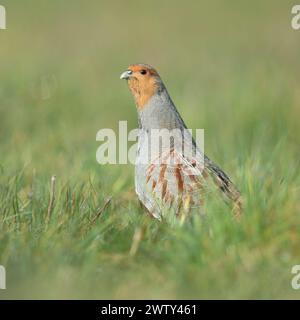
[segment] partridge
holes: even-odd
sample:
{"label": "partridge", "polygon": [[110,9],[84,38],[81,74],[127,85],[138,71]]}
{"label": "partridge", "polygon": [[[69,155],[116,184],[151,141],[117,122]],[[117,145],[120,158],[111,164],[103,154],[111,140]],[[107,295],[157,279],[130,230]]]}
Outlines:
{"label": "partridge", "polygon": [[138,115],[139,129],[135,170],[135,188],[138,198],[151,215],[160,220],[171,211],[177,216],[185,216],[191,212],[203,212],[203,205],[206,194],[219,190],[232,205],[232,210],[235,217],[239,217],[242,207],[241,196],[239,191],[227,175],[212,161],[205,155],[196,143],[177,110],[156,70],[148,64],[134,64],[129,66],[127,70],[121,74],[120,78],[127,80],[128,86],[134,98]]}

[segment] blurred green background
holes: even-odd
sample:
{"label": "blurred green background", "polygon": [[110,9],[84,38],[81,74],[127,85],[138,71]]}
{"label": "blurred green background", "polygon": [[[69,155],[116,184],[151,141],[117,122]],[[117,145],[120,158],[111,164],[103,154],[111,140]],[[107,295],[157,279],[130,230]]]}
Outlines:
{"label": "blurred green background", "polygon": [[[291,289],[291,266],[300,263],[299,173],[300,113],[300,32],[291,28],[293,1],[136,1],[30,0],[24,1],[0,0],[7,10],[7,30],[0,31],[0,262],[7,270],[7,291],[0,290],[0,298],[289,298],[300,298],[300,292]],[[99,166],[95,157],[97,148],[96,133],[101,128],[117,129],[119,120],[128,120],[129,130],[137,126],[136,112],[131,95],[118,75],[134,62],[149,63],[157,68],[188,127],[205,129],[205,152],[229,174],[239,187],[245,199],[245,214],[240,224],[233,223],[228,209],[209,202],[206,222],[196,220],[190,225],[170,225],[150,220],[139,206],[134,191],[133,169],[131,165]],[[50,179],[53,174],[57,176],[56,199],[50,222],[46,224]],[[97,220],[93,220],[109,196],[112,201]]]}

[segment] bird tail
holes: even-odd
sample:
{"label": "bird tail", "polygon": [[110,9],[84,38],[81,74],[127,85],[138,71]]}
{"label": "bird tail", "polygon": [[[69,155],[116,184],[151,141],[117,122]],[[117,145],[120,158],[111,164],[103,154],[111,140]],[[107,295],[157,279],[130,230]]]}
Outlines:
{"label": "bird tail", "polygon": [[206,161],[207,165],[206,166],[208,170],[209,174],[212,178],[216,186],[218,187],[222,194],[224,194],[227,199],[231,201],[232,205],[232,208],[234,216],[238,219],[240,216],[243,210],[243,206],[241,194],[237,188],[227,175],[215,164],[209,159],[207,157]]}

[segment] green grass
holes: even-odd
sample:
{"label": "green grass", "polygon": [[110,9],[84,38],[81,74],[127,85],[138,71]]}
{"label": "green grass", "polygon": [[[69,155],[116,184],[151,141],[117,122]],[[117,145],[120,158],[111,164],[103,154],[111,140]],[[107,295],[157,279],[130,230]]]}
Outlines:
{"label": "green grass", "polygon": [[[300,180],[299,159],[300,131],[299,127],[300,107],[299,73],[300,31],[293,31],[290,26],[292,1],[217,2],[205,1],[169,1],[109,3],[98,1],[38,1],[14,2],[2,0],[7,10],[8,29],[0,32],[0,262],[7,269],[7,290],[0,290],[0,298],[256,298],[300,298],[300,292],[291,288],[291,267],[300,263],[300,215],[299,192]],[[157,67],[188,127],[205,129],[205,152],[227,172],[239,187],[245,200],[245,210],[240,223],[234,223],[229,210],[215,196],[206,203],[206,219],[196,217],[186,224],[153,221],[142,211],[134,193],[133,167],[129,165],[99,166],[95,157],[99,144],[95,139],[97,131],[102,128],[118,128],[118,120],[128,120],[130,130],[137,125],[136,114],[132,99],[124,83],[118,79],[120,73],[132,62],[147,62]],[[55,203],[47,222],[51,177],[54,173],[56,177]],[[111,201],[104,211],[100,209],[111,196]]]}

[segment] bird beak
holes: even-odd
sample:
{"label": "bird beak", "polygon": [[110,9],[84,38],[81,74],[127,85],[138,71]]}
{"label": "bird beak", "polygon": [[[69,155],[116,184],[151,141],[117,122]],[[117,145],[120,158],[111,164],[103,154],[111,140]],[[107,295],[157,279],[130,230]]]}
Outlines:
{"label": "bird beak", "polygon": [[125,80],[129,79],[132,73],[132,72],[133,71],[127,70],[121,74],[120,79],[127,79]]}

